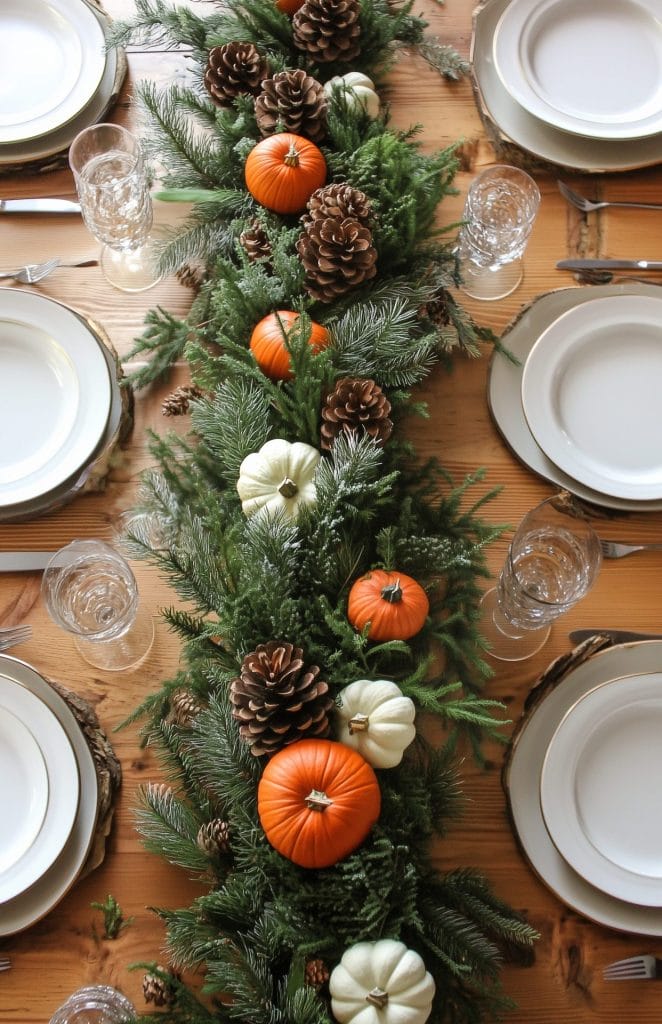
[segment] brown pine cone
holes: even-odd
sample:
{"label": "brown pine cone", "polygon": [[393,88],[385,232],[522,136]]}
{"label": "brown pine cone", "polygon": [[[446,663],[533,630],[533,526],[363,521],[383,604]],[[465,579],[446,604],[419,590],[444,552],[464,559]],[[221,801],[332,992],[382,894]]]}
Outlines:
{"label": "brown pine cone", "polygon": [[198,715],[206,708],[196,695],[183,688],[173,692],[170,697],[170,710],[166,720],[167,724],[172,724],[182,729],[190,729]]}
{"label": "brown pine cone", "polygon": [[272,253],[271,244],[265,230],[256,218],[241,232],[239,239],[240,243],[246,252],[252,263],[262,259],[266,263],[270,258]]}
{"label": "brown pine cone", "polygon": [[360,0],[307,0],[293,16],[293,39],[295,46],[313,60],[321,63],[338,62],[349,62],[358,56],[361,50],[360,43]]}
{"label": "brown pine cone", "polygon": [[372,244],[372,234],[369,228],[350,218],[342,220],[329,217],[311,221],[297,242],[297,250],[306,271],[306,289],[315,300],[328,303],[358,287],[375,276],[377,253]]}
{"label": "brown pine cone", "polygon": [[189,410],[190,401],[203,397],[203,393],[201,389],[194,385],[183,385],[178,387],[169,395],[164,400],[162,404],[162,414],[165,416],[178,416],[187,414]]}
{"label": "brown pine cone", "polygon": [[336,183],[327,185],[314,191],[307,203],[307,213],[302,216],[301,220],[306,227],[314,220],[325,219],[331,217],[341,220],[348,218],[355,220],[365,226],[369,225],[371,214],[370,202],[365,194],[346,183]]}
{"label": "brown pine cone", "polygon": [[206,268],[203,265],[194,263],[187,263],[178,269],[175,275],[180,283],[196,292],[199,290],[205,279],[207,274]]}
{"label": "brown pine cone", "polygon": [[[172,1005],[175,1001],[175,991],[174,986],[159,975],[154,973],[149,972],[144,975],[142,985],[144,998],[147,1003],[152,1002],[158,1007],[168,1005]],[[157,964],[157,970],[165,972],[166,969]]]}
{"label": "brown pine cone", "polygon": [[448,325],[450,318],[448,304],[448,296],[445,289],[440,289],[425,303],[419,308],[419,315],[426,318],[439,327],[443,327]]}
{"label": "brown pine cone", "polygon": [[210,821],[200,827],[197,835],[196,842],[199,848],[211,856],[215,856],[219,854],[225,853],[230,850],[230,831],[228,822],[217,818]]}
{"label": "brown pine cone", "polygon": [[312,987],[318,992],[328,981],[330,976],[329,971],[324,961],[318,957],[307,961],[305,966],[304,977],[305,984]]}
{"label": "brown pine cone", "polygon": [[333,392],[327,396],[326,403],[322,409],[321,446],[322,450],[330,450],[337,436],[344,434],[348,436],[366,433],[382,446],[392,433],[394,423],[388,418],[392,406],[375,380],[345,377],[338,380]]}
{"label": "brown pine cone", "polygon": [[334,705],[327,683],[318,679],[319,667],[303,665],[302,650],[286,642],[270,641],[259,646],[244,658],[240,676],[231,681],[230,692],[234,718],[239,724],[240,735],[256,757],[271,754],[303,737],[326,737],[330,731],[329,712]]}
{"label": "brown pine cone", "polygon": [[280,72],[262,82],[261,92],[256,100],[255,109],[258,128],[264,137],[283,131],[303,136],[314,142],[320,142],[326,134],[326,114],[328,102],[323,86],[314,78],[301,69]]}
{"label": "brown pine cone", "polygon": [[204,77],[204,85],[217,106],[226,106],[237,96],[243,94],[256,95],[260,90],[261,84],[269,72],[268,63],[251,42],[232,42],[213,48],[209,53],[207,66]]}

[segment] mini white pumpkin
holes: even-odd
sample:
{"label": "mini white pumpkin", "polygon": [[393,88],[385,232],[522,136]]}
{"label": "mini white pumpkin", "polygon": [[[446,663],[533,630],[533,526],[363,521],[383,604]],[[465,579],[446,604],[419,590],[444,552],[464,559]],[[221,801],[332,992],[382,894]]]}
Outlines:
{"label": "mini white pumpkin", "polygon": [[292,442],[282,439],[272,439],[264,444],[259,451],[249,454],[241,463],[237,487],[244,513],[249,516],[260,511],[270,514],[281,512],[288,518],[295,519],[301,506],[314,503],[316,499],[315,474],[320,458],[319,450],[303,442]]}
{"label": "mini white pumpkin", "polygon": [[349,684],[340,692],[339,699],[337,739],[358,751],[374,768],[392,768],[401,762],[405,748],[414,740],[416,732],[414,724],[415,706],[412,700],[404,695],[394,682],[386,680],[371,681],[362,679]]}
{"label": "mini white pumpkin", "polygon": [[372,80],[361,72],[350,72],[342,76],[336,76],[330,79],[324,86],[324,91],[330,99],[335,89],[342,90],[349,105],[361,105],[370,118],[378,118],[380,111],[380,101]]}
{"label": "mini white pumpkin", "polygon": [[339,1024],[424,1024],[430,1015],[435,989],[435,983],[419,954],[402,943],[391,939],[383,939],[378,941],[358,943],[345,951],[340,962],[333,970],[329,981],[332,1012]]}

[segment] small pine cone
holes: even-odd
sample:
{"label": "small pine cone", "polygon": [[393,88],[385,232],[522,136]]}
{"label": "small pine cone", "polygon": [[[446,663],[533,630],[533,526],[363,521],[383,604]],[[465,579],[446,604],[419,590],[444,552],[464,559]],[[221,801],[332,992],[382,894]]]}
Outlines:
{"label": "small pine cone", "polygon": [[319,667],[303,665],[302,650],[286,642],[270,641],[258,647],[244,658],[240,676],[231,681],[230,692],[234,718],[239,724],[240,735],[256,757],[270,754],[304,737],[326,737],[330,731],[329,712],[334,705],[327,683],[318,679]]}
{"label": "small pine cone", "polygon": [[318,992],[329,980],[330,974],[325,962],[322,959],[317,958],[307,961],[305,966],[304,979],[305,984],[312,987]]}
{"label": "small pine cone", "polygon": [[302,222],[306,228],[312,221],[332,218],[343,220],[348,218],[356,221],[365,226],[369,225],[371,214],[370,202],[364,193],[345,183],[338,183],[324,186],[312,193],[307,205],[307,213],[302,216]]}
{"label": "small pine cone", "polygon": [[[147,1003],[153,1002],[155,1006],[159,1007],[169,1005],[173,1005],[175,1001],[175,990],[172,984],[156,974],[149,972],[144,975],[142,985],[144,998]],[[157,964],[157,970],[164,972],[166,969]]]}
{"label": "small pine cone", "polygon": [[228,852],[230,849],[230,831],[228,822],[218,818],[212,820],[201,826],[198,832],[196,840],[198,847],[206,853],[212,856]]}
{"label": "small pine cone", "polygon": [[261,84],[269,72],[268,63],[251,42],[231,42],[214,48],[208,53],[208,62],[204,77],[204,85],[217,106],[229,105],[233,99],[242,94],[256,95],[260,90]]}
{"label": "small pine cone", "polygon": [[443,327],[447,325],[450,319],[448,305],[448,297],[445,288],[435,293],[436,294],[420,308],[419,315],[426,318],[439,327]]}
{"label": "small pine cone", "polygon": [[172,724],[182,729],[190,729],[198,715],[206,708],[196,695],[185,689],[178,689],[171,694],[170,701],[170,711],[166,719],[167,724]]}
{"label": "small pine cone", "polygon": [[169,395],[164,400],[162,404],[162,414],[165,416],[178,416],[187,414],[189,410],[190,401],[203,397],[203,393],[201,389],[194,385],[184,385],[177,388]]}
{"label": "small pine cone", "polygon": [[322,85],[305,71],[301,69],[281,71],[262,83],[262,90],[256,101],[255,110],[258,127],[262,135],[266,137],[278,132],[285,131],[300,135],[316,143],[322,140],[326,134],[326,116],[328,101]]}
{"label": "small pine cone", "polygon": [[241,232],[239,239],[240,243],[246,252],[251,262],[255,262],[262,259],[266,264],[270,258],[272,253],[271,244],[265,230],[256,218]]}
{"label": "small pine cone", "polygon": [[187,263],[178,269],[175,275],[181,284],[197,292],[200,288],[206,277],[206,270],[204,266],[199,264]]}
{"label": "small pine cone", "polygon": [[337,381],[334,391],[327,396],[326,403],[322,409],[321,446],[322,450],[330,450],[336,437],[343,433],[347,436],[366,433],[382,446],[392,433],[393,423],[388,417],[392,406],[375,380],[356,378],[342,378]]}
{"label": "small pine cone", "polygon": [[319,301],[329,303],[355,289],[375,276],[377,253],[372,244],[372,234],[369,228],[350,218],[342,220],[331,217],[310,222],[297,242],[297,251],[306,271],[306,288],[311,297]]}
{"label": "small pine cone", "polygon": [[307,0],[294,15],[292,23],[294,45],[311,59],[320,63],[347,62],[354,60],[360,53],[360,0]]}

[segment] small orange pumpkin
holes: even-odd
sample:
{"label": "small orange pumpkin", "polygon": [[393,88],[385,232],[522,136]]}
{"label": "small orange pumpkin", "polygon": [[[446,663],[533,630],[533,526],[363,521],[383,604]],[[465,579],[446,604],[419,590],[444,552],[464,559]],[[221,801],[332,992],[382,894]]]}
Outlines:
{"label": "small orange pumpkin", "polygon": [[407,640],[419,632],[425,623],[429,610],[429,601],[424,590],[416,580],[406,574],[375,569],[355,581],[350,590],[348,601],[348,619],[357,630],[361,631],[369,624],[368,638],[376,641]]}
{"label": "small orange pumpkin", "polygon": [[298,9],[302,6],[305,0],[277,0],[276,7],[282,12],[291,16],[295,14]]}
{"label": "small orange pumpkin", "polygon": [[293,214],[302,212],[311,194],[325,183],[327,170],[324,157],[320,149],[312,142],[300,136],[289,133],[280,133],[265,138],[252,149],[248,156],[245,167],[246,186],[253,197],[264,207],[280,214]]}
{"label": "small orange pumpkin", "polygon": [[381,802],[380,789],[373,769],[360,754],[343,744],[323,739],[305,739],[284,747],[267,764],[258,786],[258,814],[267,839],[276,850],[293,862],[305,868],[322,868],[330,866],[347,856],[362,843],[379,817]]}
{"label": "small orange pumpkin", "polygon": [[[266,315],[255,327],[251,335],[249,347],[260,369],[273,380],[290,380],[293,376],[290,365],[290,354],[285,343],[285,338],[290,329],[299,318],[299,314],[292,311],[280,311]],[[315,354],[327,347],[330,341],[330,335],[326,328],[312,321],[310,334],[307,340]]]}

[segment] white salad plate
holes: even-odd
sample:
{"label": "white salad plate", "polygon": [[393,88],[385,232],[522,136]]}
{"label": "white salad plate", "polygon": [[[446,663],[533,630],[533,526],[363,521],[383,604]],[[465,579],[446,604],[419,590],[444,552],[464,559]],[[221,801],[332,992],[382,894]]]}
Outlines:
{"label": "white salad plate", "polygon": [[632,282],[618,285],[565,288],[550,292],[535,300],[504,333],[501,340],[505,348],[518,360],[514,362],[495,351],[491,359],[488,376],[487,393],[488,405],[494,422],[507,445],[526,466],[541,477],[568,490],[582,499],[596,505],[620,510],[641,512],[662,510],[662,500],[637,500],[607,495],[573,478],[552,461],[534,439],[525,416],[521,398],[522,378],[529,355],[537,339],[560,317],[569,310],[600,298],[604,300],[613,296],[650,297],[662,303],[658,286]]}
{"label": "white salad plate", "polygon": [[[598,139],[561,130],[533,115],[512,96],[499,77],[493,55],[494,37],[501,17],[508,7],[509,0],[487,0],[478,9],[474,17],[470,56],[474,89],[485,112],[498,129],[501,137],[540,160],[583,172],[592,173],[616,172],[654,165],[662,162],[662,133],[628,141],[627,146],[617,139]],[[566,74],[566,61],[562,59],[560,66]]]}
{"label": "white salad plate", "polygon": [[42,918],[64,897],[80,873],[91,846],[97,814],[98,783],[92,755],[74,715],[59,694],[29,665],[6,655],[0,655],[0,674],[22,686],[28,692],[39,698],[59,720],[73,749],[80,781],[80,796],[72,830],[59,856],[34,884],[12,899],[0,904],[0,936],[7,936],[23,930]]}
{"label": "white salad plate", "polygon": [[599,139],[636,139],[662,132],[662,0],[511,0],[498,22],[494,40],[494,62],[504,87],[519,104],[537,118],[561,130]]}
{"label": "white salad plate", "polygon": [[48,805],[48,775],[41,750],[29,729],[0,702],[0,800],[0,819],[2,826],[0,833],[0,876],[15,865],[30,847],[40,831]]}
{"label": "white salad plate", "polygon": [[605,682],[588,692],[567,711],[551,740],[543,763],[540,791],[542,814],[551,837],[562,856],[584,879],[599,889],[625,901],[662,908],[662,788],[655,783],[662,777],[662,672],[623,677]]}
{"label": "white salad plate", "polygon": [[91,343],[90,335],[81,321],[63,307],[27,290],[0,288],[0,507],[27,501],[47,492],[71,476],[87,460],[98,445],[109,416],[111,399],[111,382],[107,363],[98,345]]}
{"label": "white salad plate", "polygon": [[[598,653],[570,672],[529,714],[516,737],[509,762],[503,775],[513,824],[522,849],[535,873],[560,900],[585,917],[608,927],[639,934],[662,937],[662,908],[624,901],[604,892],[580,876],[563,857],[550,837],[542,814],[540,798],[541,775],[546,754],[558,726],[570,709],[594,688],[626,675],[660,672],[662,668],[662,640],[614,646]],[[649,791],[657,784],[656,780],[648,780]]]}
{"label": "white salad plate", "polygon": [[91,99],[99,85],[105,68],[104,35],[100,23],[90,8],[80,0],[3,0],[0,10],[0,64],[3,70],[3,85],[0,91],[0,142],[14,143],[42,136],[57,129],[74,118]]}
{"label": "white salad plate", "polygon": [[526,360],[522,380],[522,404],[530,430],[543,451],[566,473],[597,491],[624,499],[662,499],[662,404],[658,385],[662,377],[662,298],[624,295],[594,299],[564,313],[539,335]]}
{"label": "white salad plate", "polygon": [[[70,741],[56,715],[40,698],[27,690],[9,674],[5,674],[0,664],[0,708],[10,711],[31,733],[47,774],[47,805],[41,825],[36,831],[31,842],[20,857],[5,865],[4,870],[0,870],[0,904],[20,894],[36,881],[52,864],[60,854],[73,827],[79,801],[79,782],[78,769]],[[2,831],[4,836],[11,835],[11,827],[5,819]]]}

